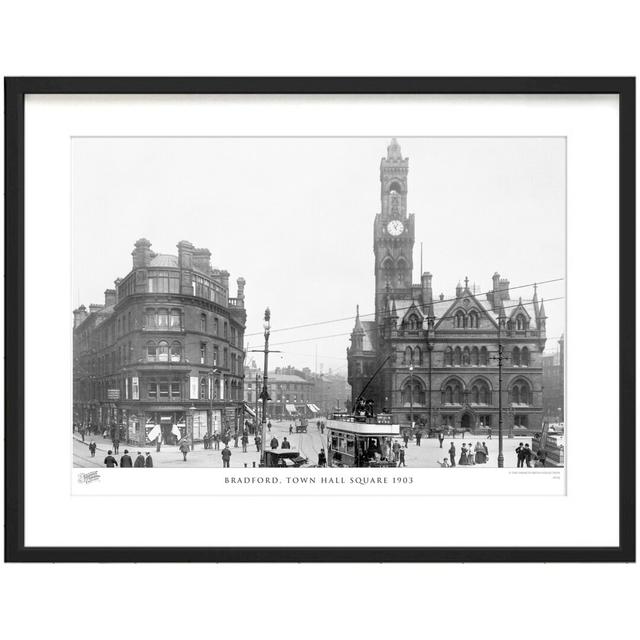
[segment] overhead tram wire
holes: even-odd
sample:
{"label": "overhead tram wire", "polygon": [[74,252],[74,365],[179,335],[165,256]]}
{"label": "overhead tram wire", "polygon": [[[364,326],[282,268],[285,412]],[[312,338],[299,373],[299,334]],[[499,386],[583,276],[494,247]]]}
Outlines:
{"label": "overhead tram wire", "polygon": [[[353,320],[353,315],[345,317],[332,319],[288,327],[273,329],[272,333],[311,327],[327,324]],[[508,291],[512,291],[537,285],[541,285],[564,281],[565,277],[553,279],[514,286],[509,286]],[[436,300],[432,303],[453,302],[459,298],[455,297]],[[484,292],[479,292],[472,294],[476,297],[492,293],[494,293],[494,288]],[[375,312],[360,314],[363,318],[375,316]],[[260,332],[245,334],[245,337],[257,336],[263,334]],[[408,310],[413,304],[406,307],[399,307],[396,311],[401,311]],[[420,309],[426,306],[430,303],[414,305]]]}
{"label": "overhead tram wire", "polygon": [[[335,334],[330,334],[306,338],[297,339],[274,344],[273,346],[281,346],[283,345],[301,342],[305,342],[336,337],[342,337],[351,335],[352,331]],[[534,303],[530,302],[522,303],[519,302],[512,305],[504,305],[504,309],[514,308],[520,306],[528,306]],[[565,299],[564,295],[559,297],[549,298],[545,298],[544,301],[546,303]],[[437,319],[438,320],[454,319],[456,316],[443,316]],[[545,338],[549,340],[554,338]]]}

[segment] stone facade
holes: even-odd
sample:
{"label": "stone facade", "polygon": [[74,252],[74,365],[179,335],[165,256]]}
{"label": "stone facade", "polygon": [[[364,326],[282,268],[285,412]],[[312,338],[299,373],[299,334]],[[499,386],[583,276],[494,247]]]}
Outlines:
{"label": "stone facade", "polygon": [[88,312],[84,305],[74,311],[74,419],[76,423],[96,425],[111,432],[119,429],[121,438],[143,445],[147,444],[146,436],[155,425],[160,425],[165,443],[192,432],[196,441],[206,433],[240,425],[243,417],[244,341],[246,314],[244,307],[244,278],[237,279],[237,297],[229,298],[229,273],[211,267],[209,250],[196,248],[188,241],[179,242],[177,256],[151,252],[151,243],[143,237],[134,244],[132,269],[124,278],[115,280],[115,288],[106,290],[104,304],[91,304]]}
{"label": "stone facade", "polygon": [[544,300],[539,302],[535,285],[530,299],[511,297],[510,282],[495,272],[492,277],[492,289],[481,296],[466,278],[458,284],[454,295],[434,297],[432,274],[424,271],[418,284],[413,284],[414,215],[407,212],[409,162],[394,139],[380,165],[381,211],[374,220],[375,317],[371,320],[361,320],[358,308],[348,350],[348,378],[352,388],[352,403],[360,396],[373,400],[376,411],[386,410],[392,412],[394,421],[407,425],[413,421],[426,426],[449,426],[474,430],[498,427],[499,407],[498,345],[503,347],[502,390],[503,424],[506,429],[539,430],[542,418],[542,356],[546,339]]}

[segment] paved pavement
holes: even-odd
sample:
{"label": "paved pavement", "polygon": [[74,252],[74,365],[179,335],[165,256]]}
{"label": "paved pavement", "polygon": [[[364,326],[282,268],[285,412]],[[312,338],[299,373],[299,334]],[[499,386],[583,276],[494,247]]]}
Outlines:
{"label": "paved pavement", "polygon": [[[405,462],[407,467],[439,467],[438,462],[448,457],[448,452],[451,442],[455,443],[457,465],[463,442],[474,446],[478,441],[485,442],[489,450],[488,463],[474,468],[497,467],[498,441],[497,435],[490,439],[467,434],[464,438],[446,438],[441,449],[437,438],[422,438],[419,448],[413,440],[405,451]],[[186,463],[177,446],[163,445],[160,452],[156,452],[155,446],[144,448],[121,443],[117,460],[127,448],[135,461],[138,451],[151,453],[155,467],[176,468],[194,467],[222,468],[221,450],[205,450],[202,444],[196,444],[195,450],[188,453]],[[320,448],[326,448],[326,428],[324,435],[317,429],[315,421],[310,422],[307,434],[289,434],[290,421],[277,422],[273,421],[271,432],[266,434],[267,447],[274,434],[281,443],[285,436],[290,441],[292,450],[298,450],[302,456],[308,458],[310,464],[316,464]],[[96,458],[91,458],[88,450],[89,436],[83,444],[79,435],[74,433],[74,467],[101,467],[108,450],[113,448],[111,442],[101,437],[93,438],[97,445]],[[237,449],[231,440],[230,445],[231,454],[230,467],[238,468],[258,466],[260,456],[256,448],[251,435],[247,453],[243,452],[240,443]],[[503,441],[505,467],[517,467],[515,449],[520,442],[531,444],[531,438],[517,436],[512,439],[505,437]]]}

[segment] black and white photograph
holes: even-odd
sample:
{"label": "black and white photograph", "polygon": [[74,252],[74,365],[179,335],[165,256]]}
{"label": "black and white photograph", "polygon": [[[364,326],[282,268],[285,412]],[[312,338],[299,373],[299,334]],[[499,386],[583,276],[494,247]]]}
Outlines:
{"label": "black and white photograph", "polygon": [[441,474],[466,473],[460,482],[471,487],[486,468],[527,472],[564,468],[571,423],[565,412],[565,332],[566,248],[566,138],[561,136],[465,137],[393,136],[382,137],[77,137],[72,139],[72,250],[73,420],[68,429],[75,467],[117,474],[116,467],[164,468],[273,469],[303,474],[309,468],[451,469]]}

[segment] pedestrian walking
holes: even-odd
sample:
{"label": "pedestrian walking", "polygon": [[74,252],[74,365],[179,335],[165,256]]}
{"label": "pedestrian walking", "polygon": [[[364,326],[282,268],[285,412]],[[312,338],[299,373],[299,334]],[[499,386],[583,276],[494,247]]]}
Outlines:
{"label": "pedestrian walking", "polygon": [[285,436],[281,445],[282,450],[283,449],[291,449],[291,447],[290,443]]}
{"label": "pedestrian walking", "polygon": [[107,468],[111,468],[116,467],[118,466],[118,462],[112,454],[112,450],[108,450],[108,455],[104,458],[104,463]]}
{"label": "pedestrian walking", "polygon": [[113,453],[117,455],[119,451],[119,440],[117,439],[113,439],[112,443],[113,445]]}
{"label": "pedestrian walking", "polygon": [[318,466],[321,467],[326,467],[327,461],[325,452],[323,448],[319,451],[318,458]]}
{"label": "pedestrian walking", "polygon": [[278,440],[275,436],[271,439],[270,444],[271,449],[277,449],[279,445],[279,441]]}
{"label": "pedestrian walking", "polygon": [[466,445],[467,444],[463,443],[461,449],[461,454],[458,463],[459,466],[466,466],[468,463],[467,450]]}
{"label": "pedestrian walking", "polygon": [[141,452],[138,452],[137,455],[134,465],[135,468],[143,468],[145,465],[145,461],[144,457]]}
{"label": "pedestrian walking", "polygon": [[161,449],[161,434],[158,434],[156,442],[156,452],[158,452],[159,453]]}
{"label": "pedestrian walking", "polygon": [[399,462],[400,456],[400,451],[401,447],[399,442],[395,439],[392,446],[393,457],[395,464],[396,462],[396,467]]}
{"label": "pedestrian walking", "polygon": [[404,467],[406,466],[405,461],[405,450],[401,448],[399,452],[399,462],[398,466],[400,467],[400,466]]}
{"label": "pedestrian walking", "polygon": [[524,448],[524,452],[523,453],[525,462],[527,467],[530,468],[531,466],[530,462],[533,454],[532,450],[530,448],[529,444],[527,443]]}
{"label": "pedestrian walking", "polygon": [[189,446],[185,439],[184,439],[179,448],[183,455],[183,461],[187,461],[187,455],[189,451]]}
{"label": "pedestrian walking", "polygon": [[409,435],[409,431],[407,430],[405,430],[403,434],[404,445],[406,449],[407,447],[408,449]]}
{"label": "pedestrian walking", "polygon": [[438,435],[439,445],[440,443],[440,448],[443,448],[443,443],[445,438],[444,433],[442,430]]}
{"label": "pedestrian walking", "polygon": [[129,468],[133,467],[133,462],[131,457],[127,449],[125,449],[123,454],[120,459],[120,467],[123,468]]}
{"label": "pedestrian walking", "polygon": [[209,436],[206,432],[203,437],[203,445],[205,450],[209,449]]}
{"label": "pedestrian walking", "polygon": [[269,420],[267,424],[268,432],[271,432],[271,426],[272,426],[270,421]]}
{"label": "pedestrian walking", "polygon": [[145,463],[145,467],[147,468],[151,468],[154,466],[152,457],[149,452],[146,452]]}
{"label": "pedestrian walking", "polygon": [[474,453],[472,449],[472,445],[470,442],[467,446],[468,450],[467,463],[468,465],[473,466],[475,465],[475,460]]}
{"label": "pedestrian walking", "polygon": [[289,430],[290,436],[293,432],[293,425],[291,424],[290,423]]}
{"label": "pedestrian walking", "polygon": [[259,452],[260,450],[261,445],[262,441],[260,435],[256,435],[254,439],[256,447],[256,451]]}
{"label": "pedestrian walking", "polygon": [[421,442],[422,434],[421,430],[418,430],[416,433],[416,444],[417,446],[421,446]]}
{"label": "pedestrian walking", "polygon": [[81,427],[80,431],[83,444],[85,441],[85,428],[83,427]]}
{"label": "pedestrian walking", "polygon": [[450,459],[451,465],[451,467],[455,467],[455,461],[456,451],[455,444],[451,441],[451,445],[448,451]]}
{"label": "pedestrian walking", "polygon": [[230,460],[232,453],[227,443],[221,453],[221,454],[223,461],[223,468],[229,468],[230,466]]}
{"label": "pedestrian walking", "polygon": [[517,467],[519,468],[524,466],[525,455],[524,452],[524,446],[522,442],[518,444],[520,445],[515,449],[515,452],[517,456]]}
{"label": "pedestrian walking", "polygon": [[243,434],[241,439],[242,447],[243,452],[247,452],[247,447],[249,439],[246,430]]}
{"label": "pedestrian walking", "polygon": [[239,436],[237,431],[235,431],[234,434],[234,448],[238,448],[238,444]]}
{"label": "pedestrian walking", "polygon": [[220,436],[217,431],[213,435],[214,448],[215,450],[219,450],[220,446]]}
{"label": "pedestrian walking", "polygon": [[484,451],[484,447],[483,447],[478,440],[474,448],[474,458],[476,464],[482,464],[486,463],[486,456]]}
{"label": "pedestrian walking", "polygon": [[488,427],[488,430],[487,439],[492,439],[492,428],[490,427]]}
{"label": "pedestrian walking", "polygon": [[91,455],[91,457],[95,457],[95,454],[97,446],[95,442],[93,441],[89,443],[89,451]]}

